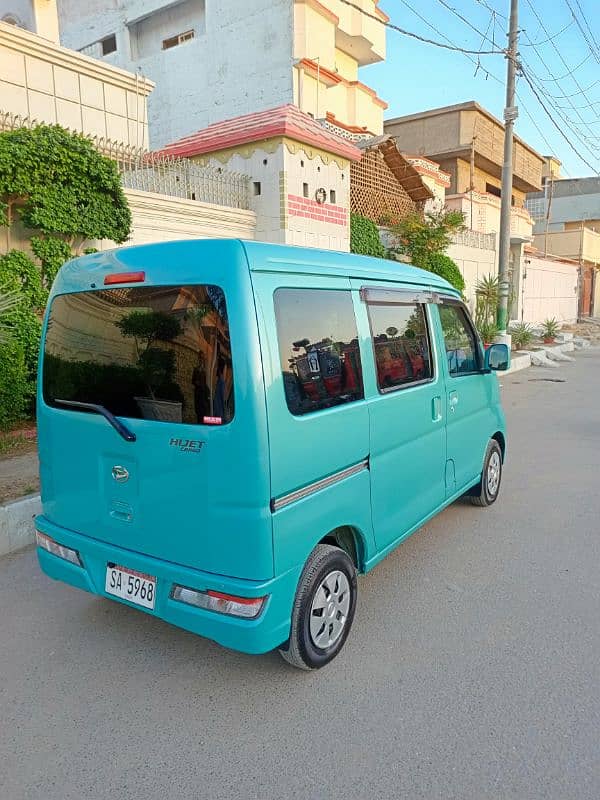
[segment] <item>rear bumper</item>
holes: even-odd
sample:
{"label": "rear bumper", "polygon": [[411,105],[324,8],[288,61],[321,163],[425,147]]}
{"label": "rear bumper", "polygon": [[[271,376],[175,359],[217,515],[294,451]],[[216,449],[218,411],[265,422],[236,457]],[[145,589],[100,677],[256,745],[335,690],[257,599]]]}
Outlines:
{"label": "rear bumper", "polygon": [[[291,612],[301,566],[271,580],[257,581],[231,578],[191,569],[110,545],[57,526],[42,516],[36,518],[36,528],[62,544],[78,551],[83,562],[81,568],[38,547],[37,551],[40,566],[48,576],[89,592],[123,603],[235,650],[256,654],[268,652],[285,642],[289,635]],[[201,590],[212,590],[245,597],[269,596],[257,620],[245,620],[194,607],[172,599],[171,594],[173,584]],[[111,562],[157,577],[155,610],[149,610],[108,594],[104,591],[106,567]]]}

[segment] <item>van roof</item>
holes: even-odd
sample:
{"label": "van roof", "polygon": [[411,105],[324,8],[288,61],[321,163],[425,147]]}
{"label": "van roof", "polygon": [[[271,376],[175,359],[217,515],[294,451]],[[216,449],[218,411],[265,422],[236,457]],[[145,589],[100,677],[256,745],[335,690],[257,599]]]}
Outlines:
{"label": "van roof", "polygon": [[53,287],[53,294],[85,290],[90,288],[90,280],[98,278],[98,285],[102,285],[104,275],[110,272],[137,270],[152,266],[154,278],[158,274],[173,280],[173,262],[187,266],[185,272],[189,274],[190,268],[202,254],[221,260],[231,254],[238,262],[244,251],[250,271],[261,271],[340,276],[359,279],[406,283],[440,289],[459,294],[448,282],[435,274],[404,263],[348,253],[235,239],[188,239],[182,240],[121,247],[79,257],[67,262],[61,270]]}

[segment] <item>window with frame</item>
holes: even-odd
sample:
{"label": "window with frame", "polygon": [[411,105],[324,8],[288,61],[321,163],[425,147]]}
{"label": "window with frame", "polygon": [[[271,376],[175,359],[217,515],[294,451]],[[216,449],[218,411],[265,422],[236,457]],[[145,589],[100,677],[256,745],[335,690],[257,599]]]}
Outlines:
{"label": "window with frame", "polygon": [[478,372],[481,368],[480,348],[473,328],[463,307],[455,304],[443,304],[439,306],[439,311],[450,375],[457,376]]}
{"label": "window with frame", "polygon": [[287,407],[293,415],[302,415],[363,399],[364,395],[361,363],[355,315],[350,291],[335,290],[280,288],[273,294],[280,359]]}
{"label": "window with frame", "polygon": [[380,393],[432,380],[433,376],[433,362],[425,306],[419,303],[387,304],[368,303],[368,309],[376,368],[377,385]]}
{"label": "window with frame", "polygon": [[162,45],[163,50],[172,48],[191,40],[195,38],[195,31],[192,29],[184,32],[168,38],[163,40]]}

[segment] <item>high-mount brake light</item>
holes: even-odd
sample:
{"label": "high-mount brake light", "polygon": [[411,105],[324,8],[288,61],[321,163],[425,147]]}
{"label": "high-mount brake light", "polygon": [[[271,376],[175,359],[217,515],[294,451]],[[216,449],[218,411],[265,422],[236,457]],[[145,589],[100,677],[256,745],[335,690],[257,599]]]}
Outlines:
{"label": "high-mount brake light", "polygon": [[105,276],[104,281],[104,285],[108,285],[141,282],[145,281],[145,271],[137,271],[133,272],[114,273]]}

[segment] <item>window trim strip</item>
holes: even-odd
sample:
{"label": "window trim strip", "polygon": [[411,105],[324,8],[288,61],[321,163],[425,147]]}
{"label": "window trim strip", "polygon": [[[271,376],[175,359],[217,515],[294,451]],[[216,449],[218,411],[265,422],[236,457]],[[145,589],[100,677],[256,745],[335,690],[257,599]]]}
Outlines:
{"label": "window trim strip", "polygon": [[291,504],[307,497],[316,492],[329,487],[345,479],[361,472],[369,469],[369,457],[351,466],[338,471],[327,477],[320,479],[294,491],[277,498],[271,499],[270,506],[271,512],[274,513]]}
{"label": "window trim strip", "polygon": [[439,292],[415,288],[415,289],[385,287],[380,287],[362,286],[359,291],[360,297],[363,302],[373,305],[429,304],[438,304],[442,302],[442,297],[446,302],[446,297]]}

